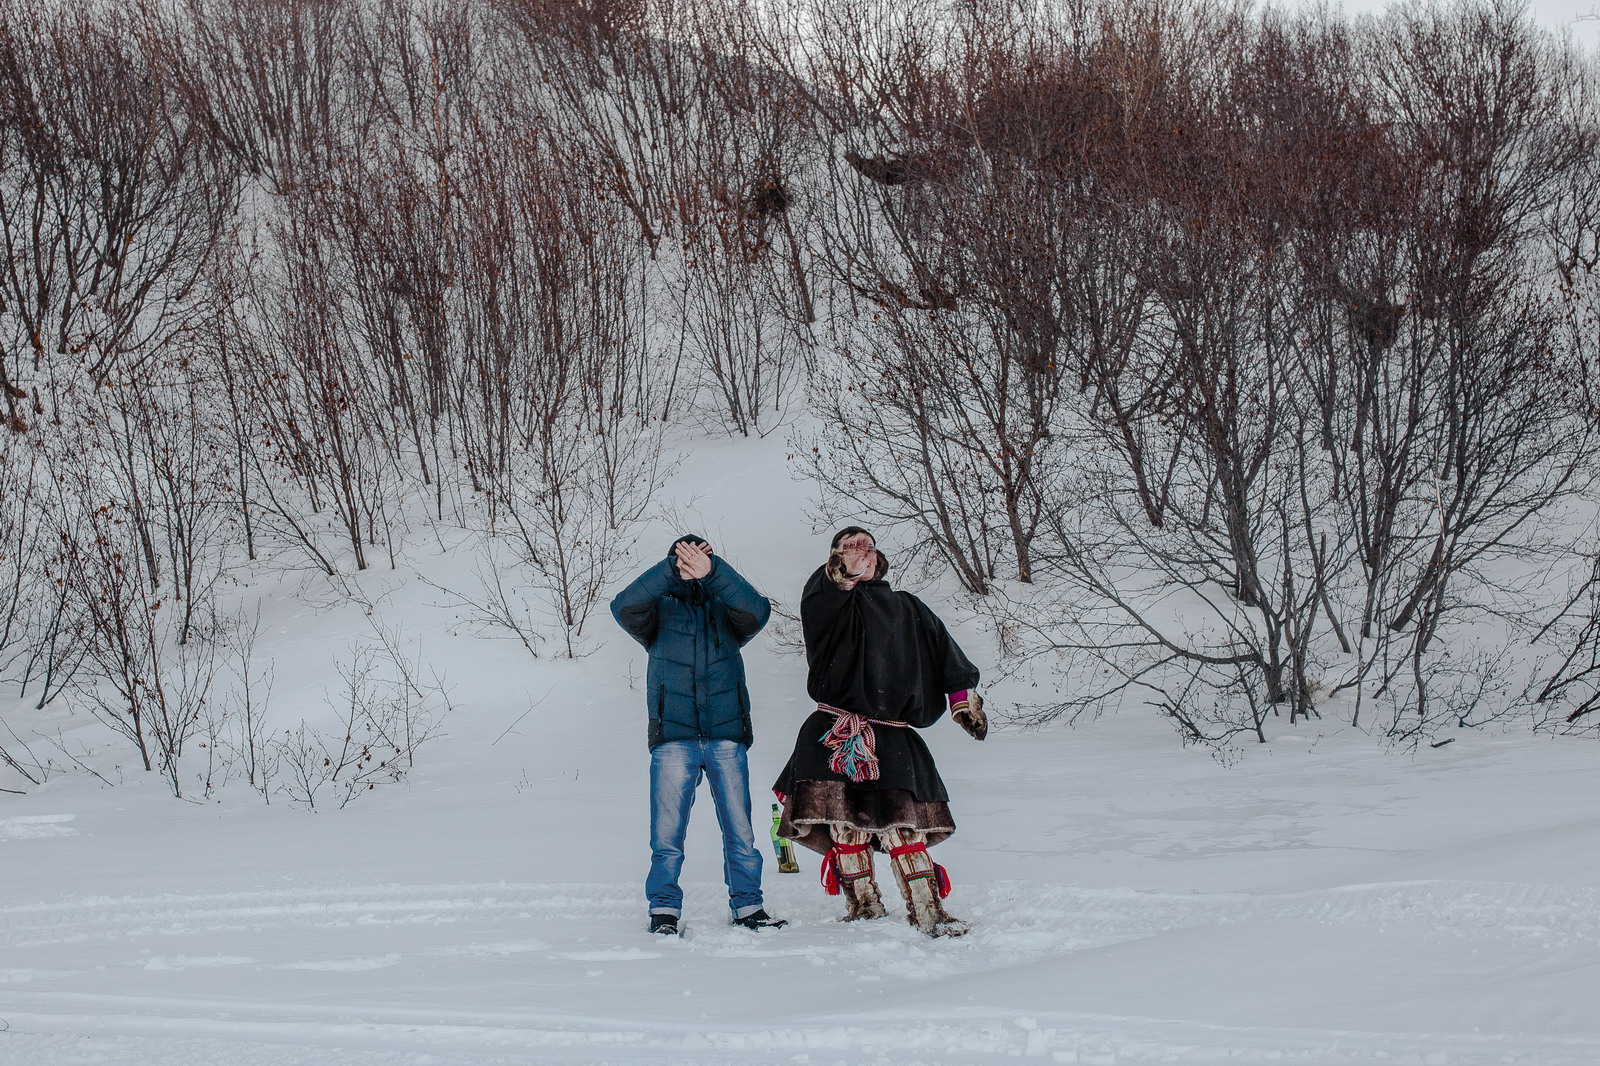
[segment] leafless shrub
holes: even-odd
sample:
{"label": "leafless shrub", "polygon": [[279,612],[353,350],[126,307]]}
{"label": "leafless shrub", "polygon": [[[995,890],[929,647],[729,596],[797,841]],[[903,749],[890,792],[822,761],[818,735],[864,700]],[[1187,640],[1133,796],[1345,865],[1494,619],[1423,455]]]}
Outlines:
{"label": "leafless shrub", "polygon": [[476,589],[451,588],[432,581],[426,582],[449,598],[437,607],[458,612],[457,619],[473,634],[516,639],[531,656],[538,657],[546,637],[542,611],[523,585],[520,573],[511,569],[499,558],[498,543],[491,540],[481,552],[473,570]]}
{"label": "leafless shrub", "polygon": [[675,294],[683,340],[699,373],[698,386],[710,416],[740,436],[764,436],[783,423],[805,370],[807,337],[803,328],[783,316],[774,286],[784,284],[767,263],[727,255],[726,249],[714,244],[689,249]]}
{"label": "leafless shrub", "polygon": [[184,794],[179,762],[198,725],[214,679],[216,642],[210,617],[198,628],[195,617],[158,589],[134,534],[130,509],[124,501],[83,508],[76,516],[82,525],[67,544],[64,581],[88,623],[86,658],[91,667],[76,677],[74,700],[135,746],[145,771],[159,771],[177,797]]}
{"label": "leafless shrub", "polygon": [[231,620],[223,648],[227,670],[233,681],[221,700],[212,703],[208,767],[203,783],[208,793],[242,772],[248,785],[270,803],[273,792],[272,782],[275,766],[267,725],[274,675],[273,667],[259,663],[255,654],[261,619],[258,613],[252,617],[241,614]]}
{"label": "leafless shrub", "polygon": [[320,0],[182,0],[159,24],[159,43],[170,71],[172,88],[197,124],[196,136],[214,150],[224,151],[245,172],[261,179],[272,192],[286,196],[316,183],[343,150],[361,144],[379,112],[378,87],[361,64],[377,42],[371,11],[392,11],[395,4],[352,4]]}
{"label": "leafless shrub", "polygon": [[671,184],[660,179],[667,161],[679,152],[684,115],[693,107],[697,86],[694,64],[681,61],[673,42],[682,34],[684,5],[670,2],[646,6],[629,3],[590,4],[508,0],[497,5],[521,37],[552,115],[556,157],[566,173],[588,175],[632,218],[639,236],[652,250],[659,244],[671,218]]}
{"label": "leafless shrub", "polygon": [[659,385],[645,328],[642,251],[618,209],[596,198],[592,186],[562,174],[553,158],[527,143],[515,154],[503,150],[515,133],[505,128],[482,144],[472,180],[463,191],[470,221],[463,229],[463,316],[468,334],[477,338],[484,359],[462,369],[461,390],[473,400],[461,407],[464,450],[474,484],[483,489],[488,527],[505,540],[547,594],[570,655],[590,610],[630,546],[629,535],[663,476],[659,428],[651,419]]}
{"label": "leafless shrub", "polygon": [[0,123],[0,235],[8,251],[0,262],[0,349],[0,391],[14,432],[47,417],[80,386],[132,380],[213,310],[202,277],[224,242],[237,202],[237,183],[230,163],[175,92],[157,42],[158,24],[147,12],[106,4],[60,6],[16,3],[2,13],[6,31],[0,37],[0,95],[8,101]]}
{"label": "leafless shrub", "polygon": [[421,676],[421,664],[404,658],[393,634],[380,633],[377,643],[353,647],[350,661],[340,664],[341,689],[326,698],[338,724],[328,731],[306,721],[269,739],[273,772],[280,780],[279,790],[293,801],[315,811],[330,792],[340,808],[380,785],[403,781],[413,766],[417,749],[435,736],[451,707],[444,681],[436,675],[426,679]]}
{"label": "leafless shrub", "polygon": [[[1008,5],[982,5],[968,12],[929,8],[926,19],[850,25],[834,46],[854,51],[822,65],[838,77],[885,84],[879,112],[859,115],[852,136],[894,146],[888,153],[849,149],[831,170],[827,213],[814,229],[813,259],[829,280],[855,294],[837,309],[836,357],[819,368],[816,401],[825,422],[844,430],[834,438],[806,442],[818,481],[839,486],[855,510],[910,524],[922,545],[953,567],[966,589],[985,594],[997,578],[1031,581],[1049,470],[1064,464],[1082,430],[1066,417],[1071,388],[1098,387],[1095,402],[1136,409],[1141,401],[1113,388],[1141,317],[1143,294],[1130,269],[1143,251],[1129,238],[1139,205],[1116,200],[1128,180],[1101,145],[1140,115],[1142,85],[1109,86],[1098,56],[1082,54],[1083,15],[1054,10],[1035,19]],[[1138,447],[1126,408],[1119,444]],[[830,87],[841,97],[859,92],[853,80]],[[1109,109],[1117,87],[1123,92],[1113,123]],[[1085,303],[1115,293],[1116,306]]]}
{"label": "leafless shrub", "polygon": [[[250,442],[238,446],[254,469],[250,483],[258,523],[269,520],[283,542],[299,548],[319,568],[331,574],[337,566],[337,550],[323,532],[329,525],[359,571],[369,566],[368,547],[392,548],[392,510],[400,495],[400,481],[385,436],[387,410],[373,382],[374,368],[349,342],[349,307],[342,291],[342,266],[330,241],[327,205],[314,198],[293,198],[271,226],[273,257],[253,265],[241,291],[246,299],[230,321],[230,340],[217,350],[228,360],[227,374],[242,415],[234,430]],[[326,526],[317,517],[321,512],[332,516]]]}
{"label": "leafless shrub", "polygon": [[[236,771],[267,795],[291,764],[299,803],[351,787],[390,728],[370,665],[349,668],[342,740],[308,726],[268,744],[248,664],[242,704],[204,696],[229,633],[215,619],[214,587],[238,553],[342,574],[397,555],[411,503],[490,538],[477,589],[457,592],[476,620],[570,656],[664,475],[663,433],[688,417],[758,436],[783,423],[802,370],[820,429],[794,441],[830,512],[866,515],[992,607],[1007,655],[1060,660],[1072,681],[1058,712],[1109,706],[1137,691],[1192,741],[1215,744],[1332,710],[1407,741],[1506,710],[1518,662],[1475,650],[1491,629],[1533,637],[1545,707],[1588,707],[1593,639],[1581,595],[1550,625],[1537,576],[1573,566],[1561,508],[1589,488],[1600,346],[1594,65],[1495,3],[1409,9],[1366,23],[1194,3],[796,2],[182,0],[173,5],[6,5],[0,16],[0,386],[0,677],[43,703],[70,684],[173,783],[209,787]],[[178,775],[202,728],[207,773]]]}
{"label": "leafless shrub", "polygon": [[17,681],[25,687],[30,673],[26,668],[35,634],[36,600],[46,592],[32,564],[43,554],[42,533],[44,524],[37,517],[44,504],[38,477],[39,460],[35,449],[23,445],[17,438],[0,439],[0,498],[7,502],[0,510],[0,678]]}
{"label": "leafless shrub", "polygon": [[1314,716],[1333,698],[1358,722],[1367,699],[1384,705],[1383,731],[1402,738],[1493,714],[1506,670],[1449,643],[1487,616],[1514,627],[1531,601],[1505,571],[1556,549],[1559,507],[1584,488],[1591,425],[1561,401],[1575,363],[1540,232],[1590,145],[1567,57],[1520,19],[1492,6],[1400,13],[1359,34],[1336,22],[1190,6],[1176,16],[1150,9],[1052,12],[995,4],[966,35],[961,13],[937,10],[933,22],[847,27],[853,55],[826,65],[850,88],[889,81],[868,62],[917,75],[834,113],[882,136],[837,167],[840,208],[817,236],[816,261],[864,299],[815,391],[829,431],[799,449],[839,509],[912,524],[973,592],[989,592],[1004,573],[1052,586],[1008,600],[1000,624],[1065,659],[1080,686],[1058,711],[1095,707],[1139,690],[1193,740],[1219,744],[1242,731],[1263,739],[1270,718]]}

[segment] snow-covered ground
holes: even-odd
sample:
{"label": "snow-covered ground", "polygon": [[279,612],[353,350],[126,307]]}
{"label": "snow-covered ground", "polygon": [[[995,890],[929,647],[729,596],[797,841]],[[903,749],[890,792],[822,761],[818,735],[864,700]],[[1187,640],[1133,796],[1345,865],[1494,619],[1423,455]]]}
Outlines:
{"label": "snow-covered ground", "polygon": [[[926,735],[950,786],[960,831],[936,852],[956,881],[949,909],[974,924],[967,939],[930,942],[899,919],[844,925],[817,883],[817,856],[801,854],[802,876],[766,872],[769,907],[792,924],[761,935],[727,927],[715,820],[704,796],[690,834],[685,938],[646,935],[641,884],[647,862],[642,652],[599,616],[587,658],[534,660],[516,644],[462,631],[416,571],[447,584],[467,572],[462,553],[413,536],[402,568],[359,578],[385,626],[401,626],[450,685],[455,708],[405,784],[366,792],[346,809],[314,814],[231,787],[215,802],[181,803],[88,729],[64,737],[101,746],[87,761],[120,785],[62,774],[22,797],[0,795],[0,1054],[3,1066],[196,1066],[550,1063],[989,1063],[1017,1057],[1067,1063],[1600,1064],[1600,831],[1593,742],[1471,731],[1447,746],[1400,753],[1333,723],[1278,733],[1228,765],[1181,746],[1151,712],[1129,712],[1075,729],[999,730],[980,746],[946,722]],[[670,486],[681,522],[711,538],[761,589],[789,604],[826,545],[805,514],[806,489],[784,475],[785,444],[775,440],[698,444]],[[258,654],[276,667],[270,712],[281,727],[316,709],[337,680],[331,663],[370,628],[358,607],[316,608],[289,597],[290,583],[265,602]],[[758,740],[751,757],[758,810],[806,712],[801,660],[768,633],[748,650]],[[974,627],[962,634],[976,661],[992,666],[993,651]],[[663,527],[641,544],[642,564],[671,539]],[[1002,685],[989,689],[994,705],[1033,696]],[[929,593],[950,619],[956,605]]]}

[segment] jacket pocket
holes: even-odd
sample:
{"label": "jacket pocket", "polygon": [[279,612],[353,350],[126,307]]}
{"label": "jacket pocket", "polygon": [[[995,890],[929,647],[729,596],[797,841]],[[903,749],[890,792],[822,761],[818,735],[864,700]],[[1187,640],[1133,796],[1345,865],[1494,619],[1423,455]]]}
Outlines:
{"label": "jacket pocket", "polygon": [[666,686],[662,683],[658,688],[656,698],[648,709],[647,743],[649,747],[653,748],[664,741],[663,717],[666,691]]}

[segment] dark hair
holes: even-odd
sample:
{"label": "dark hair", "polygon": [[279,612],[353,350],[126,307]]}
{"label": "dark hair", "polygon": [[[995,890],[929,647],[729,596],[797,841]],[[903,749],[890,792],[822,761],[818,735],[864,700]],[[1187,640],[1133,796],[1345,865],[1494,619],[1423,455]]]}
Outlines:
{"label": "dark hair", "polygon": [[700,535],[689,533],[679,536],[673,543],[673,548],[680,543],[689,543],[697,546],[710,544]]}
{"label": "dark hair", "polygon": [[875,540],[875,536],[868,530],[862,527],[852,525],[844,528],[835,533],[830,544],[830,550],[837,549],[841,541],[846,537],[858,534],[866,534]]}
{"label": "dark hair", "polygon": [[885,579],[890,571],[890,564],[885,554],[880,550],[874,549],[877,561],[877,570],[875,574],[875,579],[880,580]]}

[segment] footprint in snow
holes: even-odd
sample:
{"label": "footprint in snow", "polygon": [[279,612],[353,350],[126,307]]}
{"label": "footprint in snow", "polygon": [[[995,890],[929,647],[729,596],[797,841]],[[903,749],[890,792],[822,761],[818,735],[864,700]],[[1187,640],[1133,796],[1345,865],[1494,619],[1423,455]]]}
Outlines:
{"label": "footprint in snow", "polygon": [[453,946],[428,953],[437,957],[462,957],[479,958],[501,956],[549,950],[550,944],[539,940],[525,940],[512,942],[476,943]]}
{"label": "footprint in snow", "polygon": [[144,969],[160,971],[166,970],[175,971],[196,968],[213,968],[252,965],[257,961],[253,958],[240,956],[154,956],[144,963]]}
{"label": "footprint in snow", "polygon": [[590,951],[556,953],[552,957],[566,960],[594,962],[603,961],[624,961],[649,959],[662,957],[660,953],[637,948],[620,948]]}
{"label": "footprint in snow", "polygon": [[369,971],[385,968],[398,962],[400,957],[399,953],[390,953],[380,957],[327,960],[318,960],[302,961],[275,966],[274,969],[349,973]]}
{"label": "footprint in snow", "polygon": [[11,983],[26,983],[41,979],[48,979],[74,975],[80,972],[75,970],[58,970],[11,968],[0,969],[0,985]]}
{"label": "footprint in snow", "polygon": [[76,816],[71,814],[57,814],[55,815],[17,816],[0,820],[0,840],[26,839],[75,835],[78,830],[65,824],[74,820]]}

